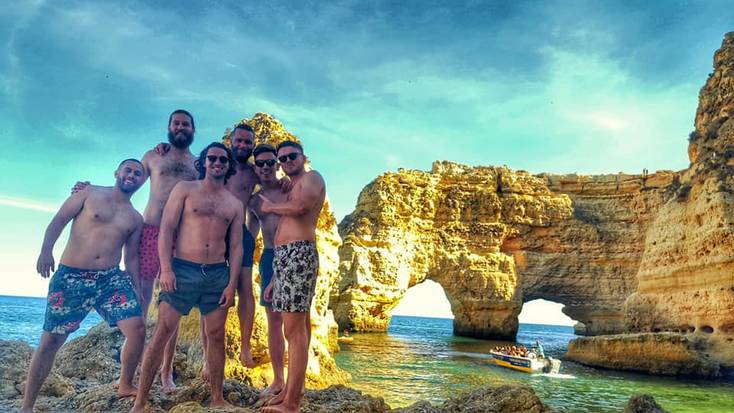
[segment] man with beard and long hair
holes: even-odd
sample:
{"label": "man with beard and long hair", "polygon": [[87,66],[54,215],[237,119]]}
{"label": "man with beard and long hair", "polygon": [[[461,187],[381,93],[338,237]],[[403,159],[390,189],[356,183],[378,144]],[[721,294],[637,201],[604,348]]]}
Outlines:
{"label": "man with beard and long hair", "polygon": [[[223,388],[225,353],[225,325],[228,307],[233,304],[241,265],[244,212],[240,201],[225,188],[225,184],[235,171],[234,160],[229,150],[222,143],[216,142],[205,147],[196,163],[202,179],[192,182],[180,182],[175,186],[165,207],[162,219],[158,249],[161,266],[160,275],[161,294],[159,298],[158,317],[154,333],[143,359],[138,393],[131,412],[143,412],[153,380],[162,360],[161,350],[170,340],[171,336],[177,328],[181,317],[186,315],[196,306],[205,322],[208,345],[205,357],[210,370],[211,407],[216,408],[232,407],[223,399]],[[229,248],[229,262],[224,258]],[[174,242],[174,232],[179,234]]]}
{"label": "man with beard and long hair", "polygon": [[[70,333],[74,332],[93,307],[111,326],[117,326],[126,338],[120,354],[121,369],[117,392],[122,397],[133,395],[138,391],[133,384],[133,377],[144,346],[145,330],[141,308],[134,285],[138,277],[139,265],[139,242],[144,220],[129,200],[145,181],[146,175],[142,164],[133,158],[122,161],[115,172],[116,183],[113,187],[91,186],[73,194],[66,200],[48,226],[37,263],[37,271],[46,279],[54,270],[53,246],[68,222],[73,221],[68,242],[50,282],[43,332],[39,345],[32,358],[26,383],[22,412],[32,412],[38,393],[54,362],[55,355]],[[125,273],[118,269],[124,247]]]}

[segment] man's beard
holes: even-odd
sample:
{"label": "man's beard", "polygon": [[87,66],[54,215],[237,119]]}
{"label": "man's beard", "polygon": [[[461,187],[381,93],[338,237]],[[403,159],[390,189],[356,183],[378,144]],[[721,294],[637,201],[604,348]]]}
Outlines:
{"label": "man's beard", "polygon": [[233,155],[235,159],[238,163],[246,163],[247,161],[250,157],[252,153],[252,150],[242,150],[238,148],[232,148]]}
{"label": "man's beard", "polygon": [[117,178],[117,185],[120,190],[124,193],[132,193],[136,192],[139,187],[131,186],[124,184],[124,179]]}
{"label": "man's beard", "polygon": [[[175,134],[169,130],[168,137],[169,143],[173,146],[180,149],[184,149],[189,147],[193,141],[193,134],[189,134],[185,132],[181,131]],[[185,140],[181,141],[178,137],[178,133],[184,136]]]}

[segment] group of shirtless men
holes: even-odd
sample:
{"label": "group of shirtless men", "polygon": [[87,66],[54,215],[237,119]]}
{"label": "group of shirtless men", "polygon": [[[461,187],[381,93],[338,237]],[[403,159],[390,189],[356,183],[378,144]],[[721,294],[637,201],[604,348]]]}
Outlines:
{"label": "group of shirtless men", "polygon": [[[268,323],[268,342],[274,380],[262,394],[269,396],[263,412],[298,412],[304,386],[310,336],[309,313],[318,275],[318,255],[315,243],[315,226],[325,199],[325,183],[317,171],[305,171],[306,158],[299,143],[285,140],[275,148],[265,144],[255,145],[254,129],[241,122],[231,134],[231,148],[216,141],[205,147],[197,159],[189,150],[196,129],[192,114],[184,110],[175,110],[168,119],[168,143],[147,152],[140,161],[126,158],[116,169],[114,187],[85,185],[66,200],[47,228],[36,269],[45,279],[51,275],[43,334],[31,362],[21,412],[32,412],[40,389],[51,368],[57,351],[93,307],[110,325],[118,327],[126,339],[121,352],[121,372],[117,390],[121,397],[136,396],[132,412],[143,412],[155,376],[159,371],[164,392],[175,392],[172,366],[179,320],[197,306],[201,314],[201,330],[205,361],[202,375],[211,385],[211,407],[229,407],[223,397],[225,321],[237,290],[241,338],[241,363],[254,367],[250,344],[254,315],[252,268],[256,237],[261,228],[264,246],[259,265],[261,280],[260,304],[265,306]],[[156,277],[160,287],[157,323],[144,355],[146,317]],[[133,207],[129,198],[150,177],[150,196],[142,217]],[[52,248],[68,222],[72,221],[70,238],[55,270]],[[284,334],[288,342],[288,381],[283,381]],[[132,382],[141,357],[142,365],[137,389]],[[275,173],[279,166],[288,178],[278,179]],[[125,272],[118,269],[124,247]]]}

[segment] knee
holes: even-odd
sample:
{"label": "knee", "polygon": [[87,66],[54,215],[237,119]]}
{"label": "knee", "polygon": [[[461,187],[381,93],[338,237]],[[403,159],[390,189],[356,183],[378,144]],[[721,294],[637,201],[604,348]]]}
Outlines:
{"label": "knee", "polygon": [[225,334],[224,333],[224,327],[213,327],[211,328],[207,328],[206,331],[206,336],[208,341],[217,343],[218,342],[223,342]]}
{"label": "knee", "polygon": [[130,327],[126,335],[126,339],[137,341],[145,341],[145,325],[141,319],[139,322],[137,322]]}

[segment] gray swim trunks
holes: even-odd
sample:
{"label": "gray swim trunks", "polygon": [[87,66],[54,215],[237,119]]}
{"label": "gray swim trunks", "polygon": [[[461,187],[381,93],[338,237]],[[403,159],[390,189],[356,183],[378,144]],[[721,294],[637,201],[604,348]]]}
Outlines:
{"label": "gray swim trunks", "polygon": [[273,261],[274,275],[274,280],[272,296],[272,306],[274,312],[309,312],[315,291],[319,265],[319,259],[315,241],[296,241],[291,243],[275,247],[275,256]]}
{"label": "gray swim trunks", "polygon": [[219,302],[222,293],[229,283],[229,268],[226,262],[211,264],[201,264],[174,257],[172,261],[172,269],[176,277],[176,289],[171,292],[161,292],[159,296],[159,302],[166,302],[174,308],[180,315],[188,315],[192,307],[198,307],[203,316],[221,307]]}

